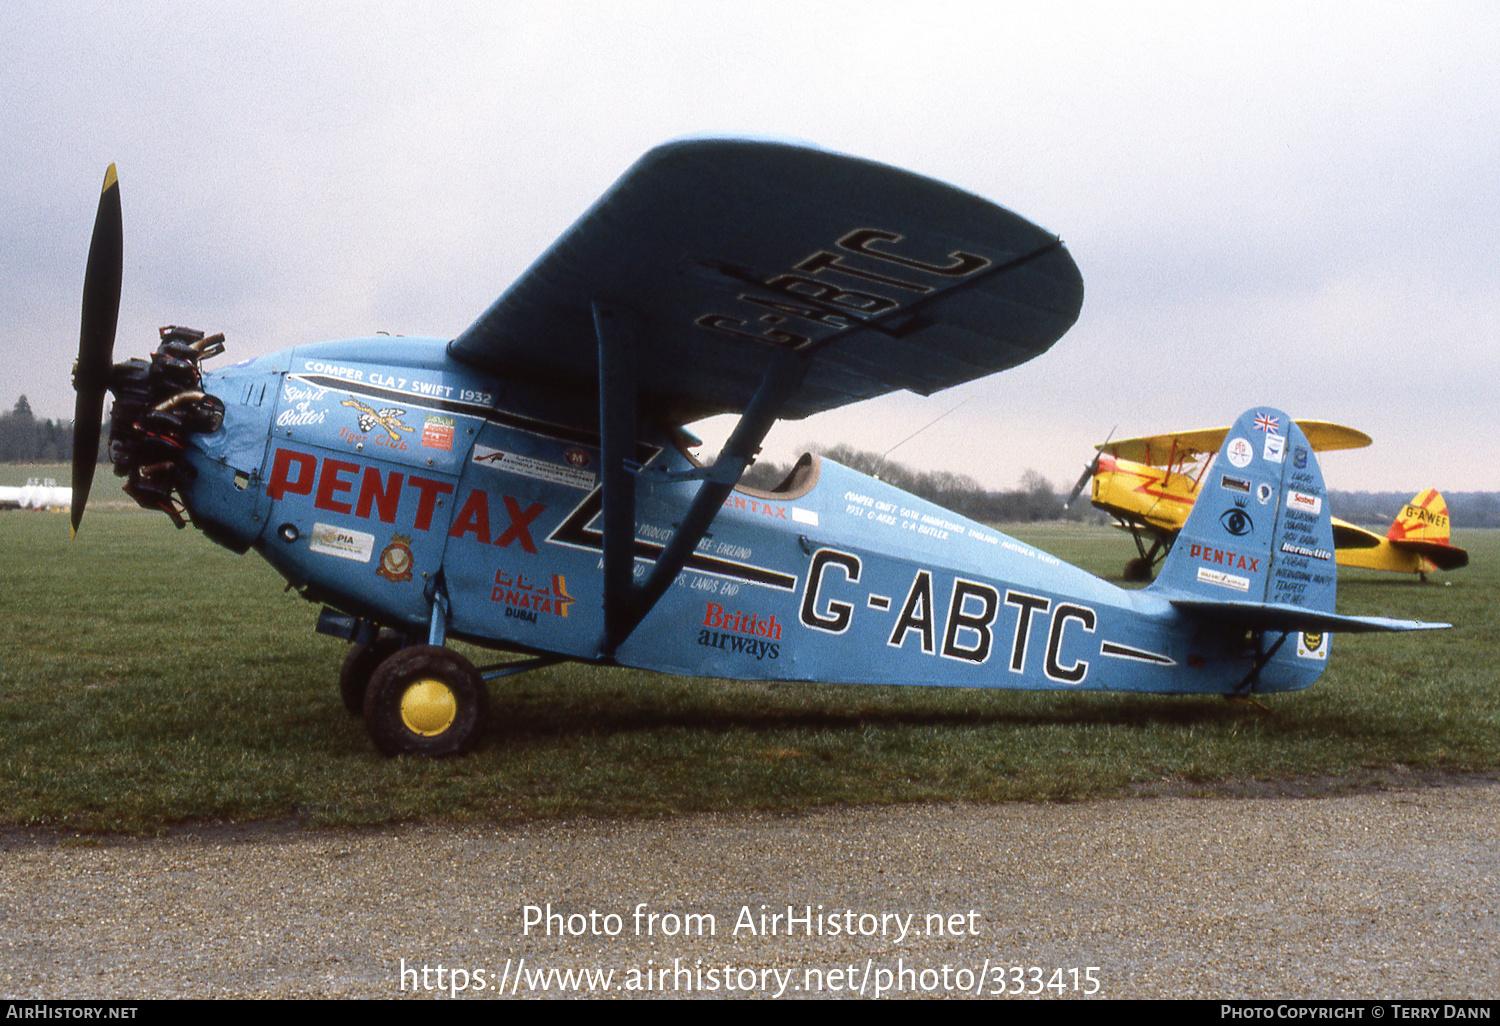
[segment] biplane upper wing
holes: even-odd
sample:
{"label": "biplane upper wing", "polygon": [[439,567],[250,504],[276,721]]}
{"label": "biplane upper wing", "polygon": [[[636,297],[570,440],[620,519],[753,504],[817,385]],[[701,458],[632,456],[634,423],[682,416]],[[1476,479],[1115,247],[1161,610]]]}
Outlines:
{"label": "biplane upper wing", "polygon": [[[1096,447],[1118,458],[1149,466],[1166,466],[1193,459],[1198,455],[1218,452],[1229,430],[1227,426],[1111,441]],[[1355,429],[1323,421],[1297,420],[1298,424],[1314,451],[1324,451],[1365,447],[1372,443],[1370,436]]]}
{"label": "biplane upper wing", "polygon": [[594,305],[623,309],[633,317],[641,406],[675,423],[747,408],[773,355],[788,348],[808,358],[806,374],[779,408],[779,416],[797,418],[902,388],[925,394],[1020,364],[1048,349],[1076,320],[1082,301],[1082,278],[1057,237],[984,199],[906,171],[805,146],[750,140],[704,139],[670,143],[648,152],[449,347],[453,357],[498,375],[593,390],[599,375]]}

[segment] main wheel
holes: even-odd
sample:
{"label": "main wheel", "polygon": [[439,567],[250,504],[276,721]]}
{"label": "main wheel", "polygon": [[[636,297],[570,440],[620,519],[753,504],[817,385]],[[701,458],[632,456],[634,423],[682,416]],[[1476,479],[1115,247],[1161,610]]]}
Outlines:
{"label": "main wheel", "polygon": [[363,716],[365,695],[374,673],[381,663],[402,648],[402,637],[394,631],[382,630],[371,644],[354,644],[342,664],[339,679],[340,694],[349,714],[356,716]]}
{"label": "main wheel", "polygon": [[364,699],[364,717],[368,730],[379,749],[388,756],[411,754],[437,758],[461,754],[471,749],[480,740],[488,720],[488,689],[476,669],[467,659],[443,647],[420,645],[402,649],[383,661],[373,674]]}

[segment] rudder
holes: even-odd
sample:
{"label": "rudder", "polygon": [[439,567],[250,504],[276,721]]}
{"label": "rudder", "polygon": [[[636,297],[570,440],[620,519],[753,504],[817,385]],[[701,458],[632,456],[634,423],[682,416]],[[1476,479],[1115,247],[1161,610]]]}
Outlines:
{"label": "rudder", "polygon": [[1429,488],[1417,494],[1396,517],[1387,535],[1388,539],[1395,542],[1414,541],[1449,544],[1450,524],[1446,502],[1437,490]]}
{"label": "rudder", "polygon": [[1460,568],[1468,564],[1468,553],[1450,542],[1450,520],[1445,500],[1437,490],[1429,488],[1417,494],[1397,516],[1387,534],[1387,540],[1396,546],[1416,553],[1422,561],[1419,568],[1423,573],[1429,569],[1450,570]]}

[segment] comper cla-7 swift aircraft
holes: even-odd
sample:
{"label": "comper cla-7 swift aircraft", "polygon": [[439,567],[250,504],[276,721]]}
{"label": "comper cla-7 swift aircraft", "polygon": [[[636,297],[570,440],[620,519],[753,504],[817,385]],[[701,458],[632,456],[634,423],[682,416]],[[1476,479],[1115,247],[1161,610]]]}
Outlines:
{"label": "comper cla-7 swift aircraft", "polygon": [[[129,494],[235,551],[257,550],[307,599],[325,605],[318,629],[353,642],[340,683],[382,752],[448,755],[469,749],[485,730],[488,678],[561,659],[714,677],[976,687],[1234,694],[1307,688],[1326,666],[1330,631],[1402,630],[1433,625],[1334,614],[1335,565],[1323,484],[1311,446],[1291,418],[1266,406],[1247,411],[1229,431],[1221,460],[1153,587],[1125,591],[999,532],[811,454],[769,492],[737,487],[771,425],[904,388],[924,394],[1012,367],[1045,352],[1075,321],[1082,302],[1082,277],[1058,238],[975,195],[895,168],[802,146],[718,138],[671,143],[649,152],[472,325],[454,339],[372,337],[309,344],[210,371],[223,339],[171,327],[153,358],[111,365],[121,274],[120,196],[113,166],[106,178],[87,270],[79,362],[74,530],[85,510],[106,387],[114,392],[111,456]],[[711,465],[690,458],[682,425],[725,412],[740,420]],[[531,658],[480,670],[444,644],[454,638]]]}

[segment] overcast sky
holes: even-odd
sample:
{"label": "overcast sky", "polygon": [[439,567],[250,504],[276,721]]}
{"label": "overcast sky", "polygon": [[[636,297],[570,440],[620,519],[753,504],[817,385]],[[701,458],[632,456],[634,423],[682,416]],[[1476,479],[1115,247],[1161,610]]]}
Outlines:
{"label": "overcast sky", "polygon": [[965,471],[990,487],[1013,487],[1030,467],[1064,488],[1103,438],[1225,424],[1256,403],[1355,426],[1375,437],[1372,448],[1322,459],[1331,488],[1500,490],[1494,391],[1500,363],[1500,7],[1490,3],[1149,4],[789,2],[300,3],[12,3],[4,6],[0,147],[4,147],[0,404],[26,393],[38,416],[70,419],[82,272],[104,167],[118,162],[125,218],[125,276],[117,360],[154,349],[156,326],[174,322],[226,333],[235,360],[312,340],[377,333],[450,336],[462,330],[643,151],[672,137],[707,132],[791,137],[935,176],[993,200],[1061,235],[1084,273],[1082,318],[1050,352],[1021,368],[926,399],[903,394],[777,428],[767,454],[785,461],[809,441],[884,451],[959,402],[964,405],[891,455],[907,464]]}

